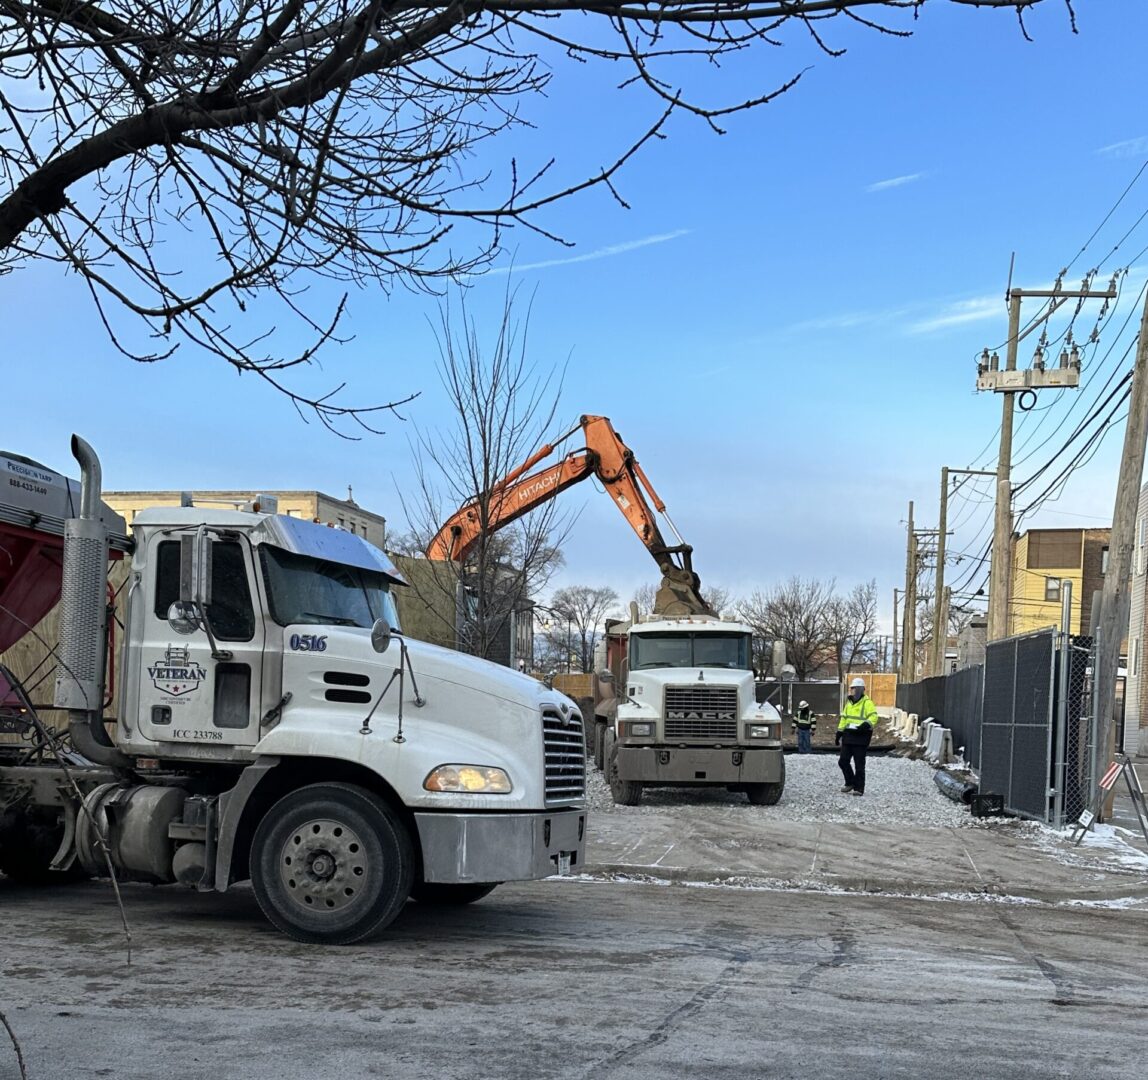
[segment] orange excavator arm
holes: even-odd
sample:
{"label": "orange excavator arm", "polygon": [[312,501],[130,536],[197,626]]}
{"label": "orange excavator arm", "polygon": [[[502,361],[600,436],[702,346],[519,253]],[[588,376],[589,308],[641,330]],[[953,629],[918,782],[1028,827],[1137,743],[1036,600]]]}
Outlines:
{"label": "orange excavator arm", "polygon": [[[605,416],[584,415],[576,428],[555,443],[547,444],[491,488],[488,498],[472,501],[460,508],[440,529],[426,549],[428,559],[465,561],[484,533],[492,533],[591,475],[598,479],[659,566],[664,578],[655,601],[654,612],[668,615],[713,614],[701,596],[698,578],[692,568],[692,548],[683,542],[665,512],[665,507],[634,456]],[[581,428],[586,447],[567,454],[562,460],[534,472],[527,472],[555,452],[556,446]],[[674,531],[677,545],[666,544],[646,494]]]}

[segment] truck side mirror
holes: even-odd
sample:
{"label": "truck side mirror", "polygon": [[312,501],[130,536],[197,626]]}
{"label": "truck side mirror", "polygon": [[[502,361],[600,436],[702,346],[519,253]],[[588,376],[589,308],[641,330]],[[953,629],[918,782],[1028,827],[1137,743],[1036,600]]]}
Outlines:
{"label": "truck side mirror", "polygon": [[189,635],[195,632],[200,626],[200,621],[197,617],[194,604],[180,600],[171,604],[167,613],[167,620],[173,632],[182,635]]}
{"label": "truck side mirror", "polygon": [[179,599],[183,604],[198,604],[202,609],[211,604],[212,568],[212,543],[206,532],[200,528],[196,533],[183,535],[180,539],[180,566]]}
{"label": "truck side mirror", "polygon": [[390,645],[394,631],[385,617],[379,617],[372,625],[370,637],[372,647],[376,652],[381,654],[386,652]]}

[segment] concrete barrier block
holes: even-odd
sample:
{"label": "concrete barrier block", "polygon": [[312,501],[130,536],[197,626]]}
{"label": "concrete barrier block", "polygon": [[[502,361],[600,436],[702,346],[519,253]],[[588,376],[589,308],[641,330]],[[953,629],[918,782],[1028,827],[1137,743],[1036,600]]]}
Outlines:
{"label": "concrete barrier block", "polygon": [[952,733],[950,729],[942,728],[940,731],[940,743],[937,755],[937,760],[939,764],[947,764],[954,761],[955,757],[952,738]]}

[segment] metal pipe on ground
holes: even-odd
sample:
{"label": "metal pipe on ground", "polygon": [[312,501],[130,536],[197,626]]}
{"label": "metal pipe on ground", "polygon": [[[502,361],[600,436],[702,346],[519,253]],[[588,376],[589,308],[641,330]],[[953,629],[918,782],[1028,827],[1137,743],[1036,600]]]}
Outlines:
{"label": "metal pipe on ground", "polygon": [[970,806],[978,790],[978,785],[969,781],[962,780],[946,770],[939,769],[934,772],[934,782],[943,794],[954,801]]}

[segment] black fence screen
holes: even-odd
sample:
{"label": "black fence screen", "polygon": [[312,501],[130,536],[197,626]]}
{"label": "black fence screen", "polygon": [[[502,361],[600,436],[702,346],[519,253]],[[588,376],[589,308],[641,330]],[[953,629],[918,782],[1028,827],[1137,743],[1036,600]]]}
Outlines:
{"label": "black fence screen", "polygon": [[758,683],[756,689],[757,701],[768,701],[786,715],[792,715],[801,700],[805,700],[817,715],[837,717],[840,707],[840,683],[836,681],[800,682],[772,682]]}
{"label": "black fence screen", "polygon": [[952,730],[953,750],[974,768],[981,769],[981,737],[984,677],[985,669],[983,665],[977,665],[956,672],[944,678],[945,690],[944,724]]}
{"label": "black fence screen", "polygon": [[899,683],[897,689],[896,706],[906,713],[915,713],[921,721],[931,718],[944,726],[949,726],[945,718],[947,676],[938,676],[925,679],[915,683]]}
{"label": "black fence screen", "polygon": [[1093,646],[1091,637],[1066,637],[1052,629],[989,643],[984,663],[946,676],[897,686],[897,707],[924,719],[931,717],[952,731],[953,748],[979,773],[981,793],[1001,795],[1007,811],[1059,825],[1075,820],[1090,804],[1095,766],[1095,722],[1091,681]]}
{"label": "black fence screen", "polygon": [[986,649],[982,721],[981,788],[985,792],[1003,795],[1006,809],[1044,821],[1049,820],[1052,773],[1052,718],[1056,633],[1050,630],[990,643]]}

